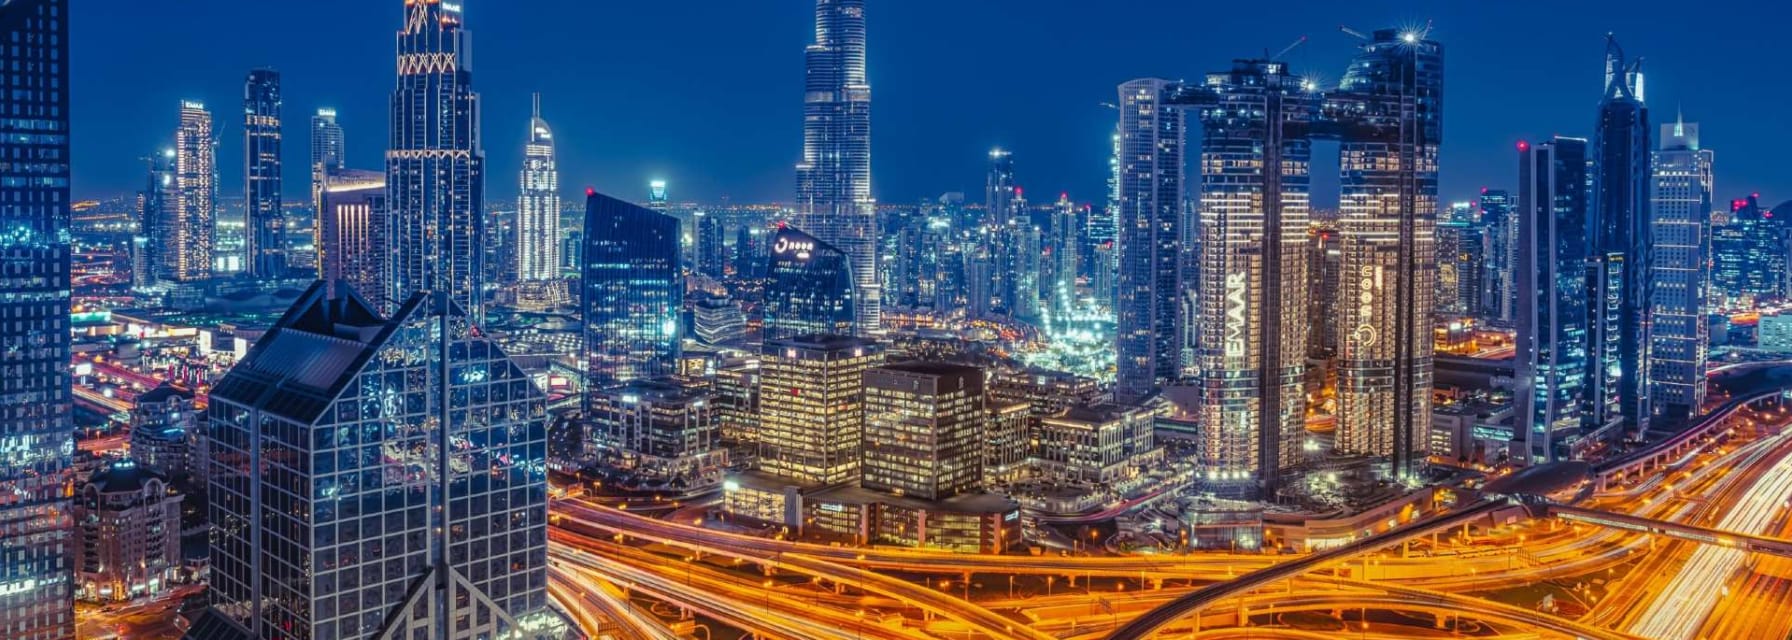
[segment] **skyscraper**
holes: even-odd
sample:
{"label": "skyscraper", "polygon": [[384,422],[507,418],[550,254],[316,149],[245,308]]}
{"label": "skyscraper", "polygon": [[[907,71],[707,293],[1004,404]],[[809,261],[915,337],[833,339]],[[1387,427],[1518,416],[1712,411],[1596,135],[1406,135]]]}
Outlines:
{"label": "skyscraper", "polygon": [[1014,158],[1012,152],[997,148],[989,151],[989,165],[986,180],[985,208],[981,226],[988,234],[990,294],[997,300],[996,304],[1013,315],[1019,302],[1015,297],[1017,280],[1022,276],[1018,272],[1017,245],[1021,231],[1015,226],[1026,221],[1017,213],[1016,202],[1019,192],[1014,183]]}
{"label": "skyscraper", "polygon": [[388,302],[398,304],[420,291],[448,292],[452,301],[473,315],[476,324],[482,316],[483,228],[484,159],[478,120],[480,101],[471,86],[470,38],[463,26],[463,4],[438,0],[409,0],[405,2],[405,24],[397,36],[398,70],[396,87],[391,100],[391,145],[386,153],[387,197],[390,218]]}
{"label": "skyscraper", "polygon": [[1747,197],[1731,201],[1730,214],[1722,225],[1713,228],[1713,290],[1722,298],[1721,307],[1730,309],[1745,308],[1761,303],[1785,300],[1792,292],[1792,220],[1787,219],[1792,211],[1772,211],[1760,205],[1758,194],[1752,194]]}
{"label": "skyscraper", "polygon": [[767,259],[762,337],[766,339],[816,333],[852,335],[856,329],[855,299],[850,257],[842,251],[798,229],[784,225],[773,235]]}
{"label": "skyscraper", "polygon": [[1048,243],[1045,274],[1042,278],[1041,289],[1042,293],[1050,303],[1052,312],[1060,318],[1075,307],[1077,283],[1084,229],[1080,218],[1088,213],[1087,207],[1080,210],[1068,197],[1068,193],[1061,193],[1054,207],[1051,225],[1051,236]]}
{"label": "skyscraper", "polygon": [[684,285],[681,273],[679,221],[674,217],[588,190],[580,300],[585,326],[585,358],[588,369],[587,389],[600,389],[636,379],[664,377],[675,373],[680,345],[680,322]]}
{"label": "skyscraper", "polygon": [[285,226],[281,204],[281,99],[280,76],[276,70],[254,69],[247,76],[244,89],[245,195],[246,242],[245,269],[257,280],[284,277],[287,268]]}
{"label": "skyscraper", "polygon": [[725,229],[721,215],[697,210],[694,215],[696,230],[696,271],[718,280],[724,278],[726,260]]}
{"label": "skyscraper", "polygon": [[241,636],[273,639],[494,638],[522,632],[546,607],[546,403],[524,372],[439,292],[416,292],[387,317],[349,289],[333,298],[316,282],[211,391],[207,428],[210,458],[208,518],[213,523],[210,580],[214,610],[247,630]]}
{"label": "skyscraper", "polygon": [[860,480],[864,418],[864,387],[862,379],[865,371],[883,363],[883,353],[871,340],[837,335],[813,334],[764,341],[760,373],[760,469],[771,475],[803,483],[830,485]]}
{"label": "skyscraper", "polygon": [[1485,234],[1486,229],[1476,222],[1452,220],[1438,223],[1436,228],[1437,298],[1436,310],[1439,314],[1466,316],[1477,312],[1481,298],[1482,273],[1484,272]]}
{"label": "skyscraper", "polygon": [[139,236],[133,240],[133,286],[142,289],[164,282],[172,282],[178,248],[174,223],[178,215],[179,194],[175,181],[175,152],[170,148],[145,158],[148,168],[145,189],[138,195],[139,211]]}
{"label": "skyscraper", "polygon": [[1595,301],[1591,330],[1595,361],[1589,374],[1596,401],[1591,408],[1598,424],[1622,423],[1624,429],[1638,433],[1647,428],[1651,412],[1648,405],[1649,319],[1653,248],[1651,218],[1649,211],[1651,144],[1640,59],[1628,61],[1616,41],[1608,36],[1605,65],[1606,81],[1593,137],[1592,238],[1595,248],[1590,298]]}
{"label": "skyscraper", "polygon": [[984,214],[986,222],[998,224],[1005,222],[1011,214],[1013,199],[1015,195],[1014,170],[1014,160],[1012,152],[996,147],[989,152],[989,165],[986,183],[985,210]]}
{"label": "skyscraper", "polygon": [[70,215],[69,8],[67,0],[13,0],[0,3],[0,36],[7,44],[8,70],[0,78],[0,159],[0,241],[0,317],[6,318],[0,340],[0,428],[0,531],[0,633],[19,640],[70,640],[75,637],[73,576],[67,555],[73,543],[70,494],[74,443],[70,365],[70,251],[68,228]]}
{"label": "skyscraper", "polygon": [[1436,273],[1434,224],[1437,208],[1438,152],[1442,139],[1443,95],[1443,46],[1418,32],[1380,29],[1361,47],[1335,92],[1325,95],[1325,120],[1341,142],[1340,234],[1343,257],[1339,312],[1338,413],[1336,447],[1340,450],[1389,458],[1392,477],[1411,480],[1421,469],[1431,413],[1433,344],[1432,325]]}
{"label": "skyscraper", "polygon": [[521,172],[516,225],[517,247],[517,278],[523,282],[554,280],[559,278],[560,201],[554,139],[550,128],[540,113],[540,95],[535,94],[528,141],[525,146],[523,168]]}
{"label": "skyscraper", "polygon": [[1515,319],[1516,291],[1516,263],[1518,247],[1519,220],[1508,192],[1504,190],[1492,190],[1484,189],[1479,199],[1480,223],[1484,231],[1486,251],[1483,263],[1481,294],[1478,312],[1482,318],[1500,326],[1511,326]]}
{"label": "skyscraper", "polygon": [[974,490],[982,483],[981,462],[984,452],[985,388],[984,371],[973,366],[928,362],[906,362],[869,369],[864,374],[864,436],[861,486],[899,495],[937,501]]}
{"label": "skyscraper", "polygon": [[342,128],[337,122],[337,110],[330,108],[319,108],[311,119],[310,156],[311,183],[314,200],[326,177],[344,168],[346,162],[345,147],[345,135]]}
{"label": "skyscraper", "polygon": [[1520,463],[1545,462],[1567,459],[1594,419],[1589,366],[1593,358],[1588,274],[1592,262],[1587,194],[1587,141],[1560,137],[1535,145],[1519,142],[1519,226],[1517,294],[1516,396],[1515,457]]}
{"label": "skyscraper", "polygon": [[170,222],[173,233],[170,277],[174,282],[187,283],[210,279],[213,267],[217,196],[216,139],[213,134],[212,116],[200,102],[182,101],[179,122],[175,135],[174,183],[177,195],[175,214]]}
{"label": "skyscraper", "polygon": [[1308,331],[1307,230],[1310,185],[1311,125],[1318,107],[1317,98],[1283,63],[1265,60],[1237,60],[1229,71],[1210,73],[1193,97],[1202,125],[1198,307],[1199,329],[1195,352],[1201,373],[1203,432],[1199,452],[1208,484],[1253,487],[1268,493],[1277,488],[1279,471],[1298,461],[1306,414],[1303,384]]}
{"label": "skyscraper", "polygon": [[871,185],[870,90],[866,73],[866,35],[865,0],[816,0],[816,38],[805,50],[804,139],[802,160],[797,164],[797,225],[848,256],[855,285],[855,310],[859,332],[879,331],[881,297],[875,252],[876,232]]}
{"label": "skyscraper", "polygon": [[1711,242],[1710,223],[1714,186],[1713,151],[1700,147],[1698,123],[1674,122],[1660,126],[1659,145],[1653,156],[1650,202],[1653,249],[1650,334],[1649,395],[1654,417],[1669,425],[1682,424],[1704,405],[1709,332],[1706,316],[1709,310]]}
{"label": "skyscraper", "polygon": [[1116,397],[1122,401],[1135,400],[1151,393],[1161,381],[1176,378],[1182,346],[1178,326],[1178,304],[1182,297],[1180,286],[1181,240],[1183,232],[1183,163],[1185,124],[1184,110],[1167,105],[1168,94],[1176,85],[1165,80],[1150,78],[1130,81],[1119,86],[1119,158],[1117,196],[1117,229],[1118,265],[1116,282],[1117,360]]}
{"label": "skyscraper", "polygon": [[340,295],[337,284],[346,283],[376,307],[387,307],[384,257],[387,250],[387,220],[385,177],[383,172],[338,169],[326,178],[320,188],[319,208],[315,227],[318,277],[325,282],[331,296]]}

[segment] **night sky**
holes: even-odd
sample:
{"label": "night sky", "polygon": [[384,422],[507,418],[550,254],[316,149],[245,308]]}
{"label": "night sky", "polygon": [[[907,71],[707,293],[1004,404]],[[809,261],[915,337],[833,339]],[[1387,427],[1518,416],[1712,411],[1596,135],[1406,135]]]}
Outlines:
{"label": "night sky", "polygon": [[[1311,41],[1285,58],[1297,72],[1336,82],[1356,42],[1337,27],[1434,26],[1431,37],[1445,44],[1447,80],[1442,200],[1467,199],[1482,186],[1511,187],[1515,177],[1514,142],[1557,134],[1589,136],[1601,87],[1604,34],[1615,31],[1628,53],[1642,56],[1653,119],[1670,122],[1677,107],[1702,125],[1704,147],[1716,150],[1718,201],[1757,190],[1771,203],[1792,197],[1780,159],[1792,137],[1792,64],[1781,35],[1792,5],[1773,1],[1456,0],[1451,2],[1302,0],[1213,2],[1200,0],[869,0],[874,192],[882,202],[908,202],[958,189],[980,201],[986,149],[1000,144],[1016,153],[1017,182],[1034,193],[1099,202],[1104,196],[1115,84],[1136,77],[1192,78],[1229,66],[1229,59],[1273,52],[1307,34]],[[758,202],[789,200],[800,147],[802,50],[812,39],[813,2],[806,0],[464,0],[474,44],[474,86],[483,96],[488,196],[505,199],[515,192],[532,91],[540,91],[558,142],[562,186],[569,197],[585,185],[640,200],[650,177],[669,178],[675,200]],[[243,75],[252,67],[269,64],[284,74],[287,198],[307,198],[308,118],[320,106],[336,107],[347,133],[351,167],[381,169],[402,1],[82,0],[73,4],[75,191],[80,198],[121,194],[141,187],[143,154],[170,144],[180,98],[203,100],[218,118],[223,194],[240,197],[242,156],[240,110]]]}

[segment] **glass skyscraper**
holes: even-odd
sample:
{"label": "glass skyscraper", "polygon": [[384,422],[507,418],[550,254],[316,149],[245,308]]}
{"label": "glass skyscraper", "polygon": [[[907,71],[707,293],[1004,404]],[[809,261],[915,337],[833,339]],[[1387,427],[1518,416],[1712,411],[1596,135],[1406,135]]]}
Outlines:
{"label": "glass skyscraper", "polygon": [[1117,196],[1116,352],[1117,364],[1116,397],[1125,402],[1149,395],[1161,382],[1178,377],[1183,342],[1179,328],[1183,223],[1183,162],[1185,127],[1185,112],[1168,104],[1169,93],[1179,85],[1161,79],[1149,78],[1130,81],[1119,86],[1119,158]]}
{"label": "glass skyscraper", "polygon": [[259,279],[279,278],[285,275],[287,265],[285,227],[281,205],[281,93],[279,72],[271,69],[255,69],[248,74],[244,86],[245,196],[246,241],[244,266],[249,274]]}
{"label": "glass skyscraper", "polygon": [[348,288],[330,297],[321,281],[313,285],[211,392],[207,427],[210,452],[211,585],[215,610],[244,628],[248,637],[273,639],[492,638],[527,630],[546,609],[546,414],[544,400],[525,374],[491,341],[476,332],[467,314],[440,292],[415,293],[387,317]]}
{"label": "glass skyscraper", "polygon": [[584,234],[581,300],[585,329],[584,347],[588,373],[587,389],[600,389],[636,379],[670,376],[675,372],[680,348],[680,318],[684,285],[681,268],[678,218],[588,190]]}
{"label": "glass skyscraper", "polygon": [[1648,425],[1649,332],[1654,246],[1649,204],[1652,148],[1640,60],[1628,60],[1616,41],[1608,38],[1605,65],[1605,83],[1592,143],[1592,237],[1595,249],[1590,297],[1595,301],[1592,340],[1595,362],[1590,373],[1595,396],[1592,412],[1598,424],[1621,424],[1624,429],[1640,434]]}
{"label": "glass skyscraper", "polygon": [[1592,264],[1587,187],[1587,141],[1560,137],[1535,145],[1519,143],[1519,233],[1517,307],[1515,460],[1521,463],[1549,462],[1572,457],[1576,442],[1594,425],[1590,364],[1593,360],[1589,272]]}
{"label": "glass skyscraper", "polygon": [[1480,223],[1484,231],[1486,251],[1484,258],[1479,313],[1483,319],[1500,326],[1510,326],[1514,322],[1516,298],[1515,269],[1518,246],[1519,222],[1508,191],[1483,189],[1479,199]]}
{"label": "glass skyscraper", "polygon": [[0,296],[0,364],[7,373],[0,377],[0,496],[0,592],[0,636],[20,640],[73,640],[75,633],[70,555],[74,441],[70,368],[70,212],[69,30],[67,0],[13,0],[0,3],[0,39],[7,43],[8,72],[0,77],[0,162]]}
{"label": "glass skyscraper", "polygon": [[170,223],[173,234],[171,251],[166,257],[170,262],[169,276],[174,282],[187,283],[208,280],[213,271],[217,199],[216,139],[213,133],[213,118],[201,102],[183,101],[179,113],[179,125],[175,132],[174,183],[175,190],[174,215]]}
{"label": "glass skyscraper", "polygon": [[448,292],[453,302],[480,319],[483,295],[479,283],[484,266],[483,237],[484,157],[478,123],[480,99],[471,86],[470,38],[463,26],[462,3],[437,0],[406,0],[404,28],[397,34],[398,66],[397,85],[391,100],[391,145],[386,154],[386,204],[390,211],[388,303],[397,305],[419,290]]}
{"label": "glass skyscraper", "polygon": [[1310,191],[1311,127],[1318,105],[1318,95],[1302,85],[1283,62],[1238,59],[1228,71],[1207,74],[1204,84],[1182,100],[1195,103],[1202,127],[1199,237],[1197,359],[1200,370],[1203,430],[1199,453],[1208,484],[1253,487],[1268,493],[1276,489],[1280,470],[1298,461],[1306,414],[1304,386],[1308,329],[1307,230]]}
{"label": "glass skyscraper", "polygon": [[1477,223],[1454,220],[1437,224],[1437,313],[1464,316],[1477,313],[1481,299],[1486,243],[1486,228]]}
{"label": "glass skyscraper", "polygon": [[1727,220],[1713,229],[1713,289],[1722,299],[1721,308],[1740,309],[1764,302],[1774,302],[1786,299],[1792,291],[1792,220],[1787,220],[1792,208],[1783,203],[1778,212],[1761,207],[1757,193],[1732,202]]}
{"label": "glass skyscraper", "polygon": [[312,181],[312,191],[314,202],[326,178],[345,167],[345,135],[343,129],[337,122],[337,110],[329,108],[319,108],[311,119],[309,156]]}
{"label": "glass skyscraper", "polygon": [[846,253],[796,228],[784,225],[774,234],[768,251],[762,337],[766,339],[816,333],[851,335],[856,333],[856,308],[850,258]]}
{"label": "glass skyscraper", "polygon": [[560,199],[553,133],[540,113],[540,97],[538,93],[534,98],[528,141],[525,146],[523,168],[521,172],[516,225],[517,247],[517,278],[522,281],[537,281],[554,280],[560,277],[559,233],[560,219]]}
{"label": "glass skyscraper", "polygon": [[876,332],[880,326],[880,282],[875,248],[876,234],[871,186],[870,91],[866,71],[866,35],[865,0],[816,0],[815,42],[805,49],[805,80],[802,160],[797,164],[797,225],[848,255],[856,289],[856,321],[860,332]]}
{"label": "glass skyscraper", "polygon": [[1653,241],[1649,381],[1650,402],[1655,418],[1670,426],[1684,423],[1705,404],[1706,364],[1709,347],[1709,325],[1705,318],[1709,310],[1711,242],[1710,223],[1714,186],[1714,151],[1700,147],[1698,124],[1677,119],[1674,123],[1661,125],[1658,146],[1653,156],[1650,202]]}

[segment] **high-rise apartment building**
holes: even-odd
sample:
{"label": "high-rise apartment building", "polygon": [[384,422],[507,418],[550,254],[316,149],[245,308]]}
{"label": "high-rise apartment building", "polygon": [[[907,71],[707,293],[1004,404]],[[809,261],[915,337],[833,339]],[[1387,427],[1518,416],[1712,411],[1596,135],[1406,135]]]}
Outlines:
{"label": "high-rise apartment building", "polygon": [[1705,317],[1709,310],[1711,243],[1710,222],[1714,188],[1714,151],[1700,147],[1698,125],[1678,118],[1674,123],[1662,125],[1653,158],[1650,203],[1653,246],[1650,337],[1649,392],[1653,418],[1667,425],[1683,424],[1703,407],[1706,395],[1706,363],[1709,347],[1709,325]]}
{"label": "high-rise apartment building", "polygon": [[386,153],[386,203],[389,213],[387,301],[397,305],[419,291],[447,292],[453,302],[473,315],[476,324],[483,315],[481,278],[484,270],[484,156],[479,126],[480,98],[472,89],[470,34],[463,28],[463,3],[438,0],[410,0],[405,3],[405,23],[397,38],[397,82],[392,98],[391,146]]}
{"label": "high-rise apartment building", "polygon": [[883,354],[878,344],[867,339],[835,335],[811,334],[764,341],[759,376],[760,421],[758,427],[760,470],[770,475],[802,483],[824,485],[857,482],[860,478],[864,415],[864,372],[883,363]]}
{"label": "high-rise apartment building", "polygon": [[1203,435],[1198,450],[1209,484],[1253,487],[1269,493],[1276,487],[1279,471],[1297,461],[1304,428],[1306,400],[1304,389],[1308,324],[1307,244],[1311,146],[1310,127],[1318,107],[1317,96],[1280,62],[1238,59],[1230,70],[1209,74],[1188,99],[1196,101],[1202,129],[1199,231],[1198,341],[1194,350],[1201,373]]}
{"label": "high-rise apartment building", "polygon": [[695,244],[696,252],[695,267],[698,272],[718,280],[722,279],[726,274],[726,263],[725,226],[721,215],[702,211],[694,212],[696,232]]}
{"label": "high-rise apartment building", "polygon": [[1325,119],[1339,140],[1341,157],[1340,232],[1343,256],[1340,284],[1337,449],[1388,458],[1392,477],[1411,480],[1422,468],[1431,411],[1433,345],[1432,322],[1436,278],[1435,219],[1437,209],[1438,153],[1442,140],[1443,98],[1443,46],[1418,32],[1380,29],[1363,45],[1335,91],[1325,96]]}
{"label": "high-rise apartment building", "polygon": [[766,339],[815,333],[851,335],[857,330],[856,298],[850,256],[815,237],[789,226],[782,226],[773,234],[768,253],[763,311],[762,336]]}
{"label": "high-rise apartment building", "polygon": [[1449,220],[1436,225],[1436,251],[1437,271],[1436,286],[1436,313],[1456,316],[1467,316],[1477,312],[1481,299],[1482,274],[1485,270],[1486,229],[1476,222]]}
{"label": "high-rise apartment building", "polygon": [[139,217],[139,235],[133,239],[133,288],[144,290],[159,283],[172,281],[175,265],[174,257],[178,255],[177,235],[174,226],[178,213],[179,192],[176,188],[174,173],[175,152],[171,148],[144,158],[149,167],[144,189],[138,193]]}
{"label": "high-rise apartment building", "polygon": [[259,279],[281,278],[287,273],[287,255],[285,224],[281,203],[281,96],[280,75],[276,70],[262,68],[251,71],[244,82],[244,146],[245,268],[250,275]]}
{"label": "high-rise apartment building", "polygon": [[588,369],[587,389],[599,389],[636,379],[666,377],[675,373],[680,350],[680,322],[684,285],[681,269],[678,219],[588,189],[580,300],[585,326],[585,359]]}
{"label": "high-rise apartment building", "polygon": [[6,43],[7,72],[0,77],[0,170],[0,261],[6,266],[0,273],[0,369],[0,464],[0,561],[0,636],[20,640],[72,640],[75,636],[73,576],[69,559],[72,532],[70,490],[75,482],[73,471],[74,436],[70,357],[70,108],[69,3],[65,0],[13,0],[0,3],[0,39]]}
{"label": "high-rise apartment building", "polygon": [[1116,397],[1126,402],[1151,394],[1160,382],[1177,376],[1183,346],[1178,321],[1181,296],[1181,242],[1184,231],[1183,198],[1185,111],[1168,104],[1169,92],[1178,85],[1165,80],[1150,78],[1130,81],[1119,86],[1119,158],[1116,206],[1118,267],[1116,280],[1117,356]]}
{"label": "high-rise apartment building", "polygon": [[816,0],[815,42],[805,49],[805,80],[802,160],[797,164],[797,225],[827,244],[839,248],[848,258],[855,287],[855,313],[859,333],[879,331],[881,294],[875,250],[876,234],[871,185],[870,104],[871,89],[866,75],[866,35],[865,0]]}
{"label": "high-rise apartment building", "polygon": [[318,277],[326,283],[331,295],[339,295],[338,284],[346,283],[377,307],[384,308],[390,302],[384,298],[388,289],[385,274],[388,228],[384,172],[336,169],[320,183],[317,217],[314,227]]}
{"label": "high-rise apartment building", "polygon": [[173,282],[186,283],[204,281],[211,277],[214,261],[214,243],[217,221],[217,194],[216,139],[213,133],[213,118],[201,102],[183,101],[179,113],[179,124],[175,133],[174,183],[176,195],[174,216],[170,222],[172,233],[170,252],[167,258],[171,267],[168,274]]}
{"label": "high-rise apartment building", "polygon": [[1599,424],[1621,423],[1625,430],[1639,433],[1647,427],[1651,412],[1648,401],[1649,330],[1654,247],[1649,203],[1651,168],[1650,126],[1639,59],[1628,61],[1614,39],[1608,37],[1604,92],[1600,102],[1592,145],[1591,241],[1595,249],[1590,298],[1595,301],[1591,329],[1595,363],[1588,374],[1595,394],[1592,409]]}
{"label": "high-rise apartment building", "polygon": [[935,362],[905,362],[869,369],[863,373],[864,431],[861,486],[897,495],[937,501],[976,490],[982,482],[981,463],[984,453],[984,372],[977,367]]}
{"label": "high-rise apartment building", "polygon": [[515,222],[516,248],[516,276],[520,281],[535,282],[559,279],[561,274],[559,248],[561,205],[553,133],[540,113],[540,96],[536,93],[520,179],[517,214]]}
{"label": "high-rise apartment building", "polygon": [[1588,146],[1586,140],[1560,137],[1535,145],[1519,142],[1519,234],[1517,271],[1516,419],[1513,458],[1521,463],[1548,462],[1570,458],[1576,444],[1596,422],[1591,405],[1594,396],[1589,368],[1594,359],[1590,288],[1591,253],[1588,199]]}
{"label": "high-rise apartment building", "polygon": [[1496,325],[1510,327],[1515,320],[1516,290],[1516,264],[1518,249],[1519,219],[1508,191],[1484,189],[1479,197],[1480,223],[1484,235],[1486,251],[1482,272],[1481,299],[1478,306],[1478,312],[1482,318]]}
{"label": "high-rise apartment building", "polygon": [[314,191],[322,182],[324,178],[346,166],[345,135],[343,129],[337,121],[337,111],[332,108],[318,108],[311,120],[310,155],[310,166]]}

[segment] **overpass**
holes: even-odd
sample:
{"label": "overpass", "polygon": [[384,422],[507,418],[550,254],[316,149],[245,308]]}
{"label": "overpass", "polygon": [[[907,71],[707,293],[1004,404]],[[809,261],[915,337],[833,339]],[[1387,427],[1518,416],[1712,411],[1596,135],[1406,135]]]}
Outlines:
{"label": "overpass", "polygon": [[1550,504],[1542,508],[1549,514],[1567,520],[1601,526],[1666,536],[1701,543],[1792,558],[1792,541],[1770,537],[1732,532],[1703,527],[1565,505]]}
{"label": "overpass", "polygon": [[1205,586],[1151,610],[1133,619],[1109,636],[1109,640],[1142,640],[1184,616],[1196,613],[1214,603],[1281,580],[1293,578],[1323,566],[1398,544],[1413,538],[1463,525],[1514,505],[1510,498],[1492,497],[1472,503],[1458,510],[1396,528],[1325,551],[1242,575],[1235,579]]}
{"label": "overpass", "polygon": [[[1644,448],[1595,465],[1592,472],[1598,490],[1603,491],[1614,481],[1659,468],[1702,448],[1709,442],[1708,437],[1717,434],[1735,414],[1754,404],[1777,396],[1792,389],[1792,381],[1787,383],[1760,385],[1749,391],[1737,394],[1717,409],[1705,415],[1697,422],[1667,438],[1651,443]],[[1743,363],[1730,367],[1763,370],[1789,367],[1783,361]],[[1774,371],[1757,371],[1768,375],[1770,383]]]}

